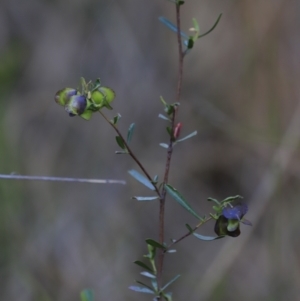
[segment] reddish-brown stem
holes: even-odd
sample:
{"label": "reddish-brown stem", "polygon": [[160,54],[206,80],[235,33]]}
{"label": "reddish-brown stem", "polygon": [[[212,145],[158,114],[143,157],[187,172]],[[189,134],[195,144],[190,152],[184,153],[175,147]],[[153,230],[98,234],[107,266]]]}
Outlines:
{"label": "reddish-brown stem", "polygon": [[111,122],[102,111],[99,111],[99,112],[103,117],[114,129],[122,140],[128,152],[128,153],[141,169],[142,170],[144,174],[152,184],[153,185],[158,196],[161,200],[161,194],[155,183],[153,183],[153,181],[151,177],[144,167],[134,154],[123,136],[119,130],[116,126],[116,125]]}
{"label": "reddish-brown stem", "polygon": [[[159,213],[159,241],[162,245],[164,242],[164,223],[165,209],[166,191],[165,186],[168,182],[168,178],[170,169],[170,165],[173,151],[173,138],[171,134],[168,148],[165,169],[164,178],[160,202]],[[184,56],[183,54],[181,37],[180,12],[180,5],[176,3],[176,16],[177,34],[177,38],[179,58],[179,64],[177,85],[176,102],[180,101],[181,92],[182,88],[183,64],[183,60]],[[159,249],[157,273],[158,283],[159,290],[162,286],[162,278],[164,258],[164,251]],[[176,114],[178,110],[177,106],[172,115],[171,120],[171,133],[175,132],[174,131]]]}

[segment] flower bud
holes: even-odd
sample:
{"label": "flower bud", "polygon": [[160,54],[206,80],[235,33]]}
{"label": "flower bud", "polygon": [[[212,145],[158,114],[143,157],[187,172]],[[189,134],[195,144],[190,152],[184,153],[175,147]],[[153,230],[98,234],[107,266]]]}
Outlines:
{"label": "flower bud", "polygon": [[73,96],[75,95],[79,92],[75,89],[71,88],[65,88],[63,89],[58,91],[55,96],[55,101],[60,105],[65,106],[69,101],[72,95]]}
{"label": "flower bud", "polygon": [[178,123],[175,128],[174,130],[174,134],[173,135],[175,140],[179,138],[181,129],[182,127],[182,123]]}
{"label": "flower bud", "polygon": [[82,95],[73,95],[75,96],[71,96],[69,102],[66,104],[65,109],[69,114],[69,116],[74,117],[72,116],[80,115],[85,111],[87,104],[86,98]]}

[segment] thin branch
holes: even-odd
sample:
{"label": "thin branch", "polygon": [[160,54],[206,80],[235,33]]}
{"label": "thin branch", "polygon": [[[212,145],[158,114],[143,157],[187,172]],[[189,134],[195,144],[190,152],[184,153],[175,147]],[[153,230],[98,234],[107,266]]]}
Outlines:
{"label": "thin branch", "polygon": [[212,219],[212,217],[210,217],[206,219],[201,221],[198,225],[196,225],[192,231],[190,231],[182,236],[178,239],[173,241],[172,243],[168,245],[166,249],[165,248],[164,253],[168,251],[172,246],[178,243],[189,236],[193,234],[193,232],[194,232],[201,226]]}
{"label": "thin branch", "polygon": [[[170,165],[173,151],[173,138],[171,134],[170,138],[169,145],[167,153],[167,158],[165,168],[164,181],[162,186],[162,190],[160,202],[159,217],[159,241],[162,245],[164,242],[164,223],[165,209],[166,191],[165,186],[168,182],[168,178],[170,169]],[[182,46],[181,33],[180,10],[180,5],[176,3],[176,17],[177,35],[178,53],[179,59],[177,87],[176,98],[176,102],[180,101],[182,87],[183,67],[183,59],[184,59]],[[162,286],[162,278],[164,258],[164,251],[159,249],[158,260],[158,270],[157,268],[158,287],[161,288]],[[178,108],[178,106],[174,111],[171,118],[171,133],[175,132],[174,131],[176,115]]]}
{"label": "thin branch", "polygon": [[140,161],[136,157],[131,149],[123,136],[119,130],[116,126],[116,125],[111,122],[104,113],[100,110],[99,112],[102,116],[114,129],[122,140],[128,152],[128,153],[141,169],[145,175],[152,184],[154,187],[156,192],[160,199],[161,199],[161,195],[157,186],[154,182],[153,184],[153,180]]}
{"label": "thin branch", "polygon": [[126,181],[122,180],[102,179],[93,179],[79,178],[59,177],[38,176],[19,175],[13,174],[9,175],[5,174],[0,174],[0,179],[16,180],[20,180],[41,181],[47,181],[68,182],[78,182],[82,183],[99,184],[121,184],[125,185]]}

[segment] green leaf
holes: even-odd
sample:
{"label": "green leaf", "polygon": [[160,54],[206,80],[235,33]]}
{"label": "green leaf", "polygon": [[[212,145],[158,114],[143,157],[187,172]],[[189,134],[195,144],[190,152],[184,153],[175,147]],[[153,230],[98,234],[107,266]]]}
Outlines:
{"label": "green leaf", "polygon": [[82,76],[80,79],[82,89],[81,93],[82,92],[81,94],[85,94],[86,90],[86,87],[87,85],[85,80]]}
{"label": "green leaf", "polygon": [[182,275],[178,275],[176,276],[171,280],[164,286],[163,287],[161,290],[163,291],[174,282]]}
{"label": "green leaf", "polygon": [[144,287],[134,286],[130,286],[129,289],[134,291],[137,292],[143,293],[154,294],[155,292],[151,289]]}
{"label": "green leaf", "polygon": [[167,300],[165,301],[172,301],[172,293],[170,292],[166,293],[162,292],[162,296]]}
{"label": "green leaf", "polygon": [[130,142],[135,128],[135,124],[133,122],[129,127],[127,135],[127,143],[129,144]]}
{"label": "green leaf", "polygon": [[171,127],[166,127],[166,129],[167,131],[171,138],[173,135],[172,136],[172,131]]}
{"label": "green leaf", "polygon": [[179,192],[174,188],[170,185],[165,185],[165,188],[168,193],[183,207],[189,212],[197,218],[197,219],[202,220],[202,219],[192,208]]}
{"label": "green leaf", "polygon": [[119,145],[121,149],[125,150],[126,148],[126,147],[123,140],[120,136],[116,136],[116,141],[118,145]]}
{"label": "green leaf", "polygon": [[235,195],[237,196],[232,196],[228,197],[221,201],[222,205],[224,203],[233,201],[237,199],[243,199],[243,197],[239,195]]}
{"label": "green leaf", "polygon": [[215,29],[220,20],[222,16],[222,13],[221,13],[215,23],[212,28],[205,33],[198,36],[198,39],[204,37],[206,35],[207,35]]}
{"label": "green leaf", "polygon": [[158,177],[159,179],[158,175],[155,175],[153,179],[153,182],[157,183],[158,181]]}
{"label": "green leaf", "polygon": [[164,106],[166,107],[167,105],[167,103],[161,95],[160,98],[160,99]]}
{"label": "green leaf", "polygon": [[216,203],[217,205],[221,205],[221,203],[217,200],[213,198],[209,197],[207,200],[207,201],[211,201]]}
{"label": "green leaf", "polygon": [[144,263],[140,261],[134,261],[134,263],[147,270],[151,272],[153,272],[153,271],[149,266]]}
{"label": "green leaf", "polygon": [[132,197],[132,199],[136,199],[138,201],[151,201],[159,199],[159,198],[158,196],[144,197],[143,197],[136,196]]}
{"label": "green leaf", "polygon": [[140,273],[142,275],[149,278],[154,279],[157,277],[151,273],[147,272],[148,271],[144,271]]}
{"label": "green leaf", "polygon": [[152,239],[146,239],[147,244],[151,245],[151,246],[165,250],[166,250],[166,247],[158,242]]}
{"label": "green leaf", "polygon": [[199,25],[196,19],[194,18],[192,19],[194,30],[195,28],[195,31],[199,32],[200,28],[199,30]]}
{"label": "green leaf", "polygon": [[159,114],[158,117],[164,120],[171,122],[171,120],[169,118],[162,114]]}
{"label": "green leaf", "polygon": [[159,145],[164,148],[168,149],[169,145],[165,143],[160,143]]}
{"label": "green leaf", "polygon": [[152,290],[152,289],[153,288],[148,285],[140,281],[136,280],[135,279],[136,283],[140,284],[149,289]]}
{"label": "green leaf", "polygon": [[111,121],[112,124],[116,125],[121,117],[122,116],[118,113]]}
{"label": "green leaf", "polygon": [[185,224],[185,225],[191,234],[192,233],[194,232],[194,231],[190,225],[189,224]]}
{"label": "green leaf", "polygon": [[[176,26],[170,21],[164,17],[160,16],[162,17],[159,17],[159,21],[161,22],[171,30],[176,33],[178,32],[178,30],[177,26]],[[186,39],[188,39],[188,37],[184,32],[180,31],[181,36]]]}
{"label": "green leaf", "polygon": [[201,240],[208,241],[210,241],[222,238],[225,236],[214,236],[216,237],[209,236],[205,236],[195,233],[192,234],[197,238]]}
{"label": "green leaf", "polygon": [[152,286],[156,292],[158,291],[158,287],[156,278],[152,278],[154,279],[151,279],[151,282]]}
{"label": "green leaf", "polygon": [[154,191],[155,189],[155,188],[151,182],[145,177],[137,171],[135,170],[129,170],[128,173],[138,181],[144,185],[148,188]]}
{"label": "green leaf", "polygon": [[190,138],[196,135],[197,135],[197,131],[195,131],[190,134],[180,139],[176,140],[176,142],[181,142]]}
{"label": "green leaf", "polygon": [[81,299],[81,301],[94,301],[94,293],[93,291],[89,289],[84,289],[86,290],[81,291],[80,295]]}

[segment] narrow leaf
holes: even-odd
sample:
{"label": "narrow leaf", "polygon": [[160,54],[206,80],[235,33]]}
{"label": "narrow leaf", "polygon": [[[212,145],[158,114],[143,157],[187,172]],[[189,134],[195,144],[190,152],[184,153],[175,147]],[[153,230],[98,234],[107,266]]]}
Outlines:
{"label": "narrow leaf", "polygon": [[170,185],[165,185],[166,190],[173,198],[174,199],[183,207],[189,212],[197,218],[197,219],[202,220],[202,219],[192,208],[179,192],[174,188]]}
{"label": "narrow leaf", "polygon": [[196,135],[197,135],[197,131],[195,131],[190,134],[178,140],[175,141],[177,142],[181,142],[190,138]]}
{"label": "narrow leaf", "polygon": [[136,199],[138,201],[152,201],[160,198],[158,196],[144,197],[135,196],[133,197],[132,198],[132,199]]}
{"label": "narrow leaf", "polygon": [[162,292],[163,297],[167,300],[165,301],[172,301],[172,293],[171,292],[165,293]]}
{"label": "narrow leaf", "polygon": [[125,150],[126,148],[126,147],[123,140],[120,136],[116,136],[116,141],[118,145],[119,145],[121,149]]}
{"label": "narrow leaf", "polygon": [[149,289],[145,287],[134,286],[130,286],[129,289],[134,291],[137,292],[143,293],[154,294],[154,291]]}
{"label": "narrow leaf", "polygon": [[135,124],[133,122],[129,127],[127,135],[127,143],[129,144],[130,142],[135,128]]}
{"label": "narrow leaf", "polygon": [[[176,33],[178,32],[177,26],[176,26],[170,21],[164,17],[160,16],[162,17],[159,17],[159,21],[160,21],[165,25],[171,30]],[[180,31],[180,33],[182,37],[187,39],[189,38],[184,32]]]}
{"label": "narrow leaf", "polygon": [[115,151],[115,154],[128,154],[128,151]]}
{"label": "narrow leaf", "polygon": [[133,170],[129,170],[128,173],[138,181],[147,187],[152,190],[155,190],[155,188],[151,182],[145,177],[138,172],[139,171]]}
{"label": "narrow leaf", "polygon": [[206,200],[214,202],[218,205],[221,205],[221,203],[217,200],[213,198],[210,197]]}
{"label": "narrow leaf", "polygon": [[217,19],[215,23],[212,28],[205,33],[198,36],[198,39],[204,37],[206,35],[207,35],[215,29],[220,20],[222,16],[222,12]]}
{"label": "narrow leaf", "polygon": [[148,285],[140,281],[136,280],[136,283],[140,284],[149,289],[152,290],[152,289],[153,288]]}
{"label": "narrow leaf", "polygon": [[182,275],[178,275],[176,276],[165,285],[161,290],[163,291],[174,282]]}
{"label": "narrow leaf", "polygon": [[121,115],[119,113],[111,120],[111,124],[112,122],[115,126],[116,125],[121,117]]}
{"label": "narrow leaf", "polygon": [[252,223],[248,220],[244,218],[240,221],[244,224],[250,226],[252,226]]}
{"label": "narrow leaf", "polygon": [[134,263],[147,270],[151,272],[153,272],[153,271],[149,266],[144,263],[140,261],[134,261]]}
{"label": "narrow leaf", "polygon": [[158,248],[163,249],[165,250],[166,248],[165,246],[156,241],[152,239],[146,239],[147,244],[148,244],[154,247]]}
{"label": "narrow leaf", "polygon": [[156,278],[156,276],[148,272],[144,271],[145,272],[141,272],[140,274],[146,277],[154,279]]}
{"label": "narrow leaf", "polygon": [[84,289],[86,290],[81,291],[80,295],[81,299],[81,301],[94,301],[94,293],[93,291],[89,289]]}
{"label": "narrow leaf", "polygon": [[164,106],[166,107],[167,105],[167,103],[161,95],[160,98],[160,99]]}
{"label": "narrow leaf", "polygon": [[166,127],[166,129],[168,133],[170,136],[171,138],[173,136],[172,133],[173,135],[171,127]]}
{"label": "narrow leaf", "polygon": [[164,148],[168,149],[169,145],[168,147],[168,144],[164,143],[160,143],[159,145]]}
{"label": "narrow leaf", "polygon": [[189,224],[185,224],[185,225],[189,231],[189,232],[193,233],[191,232],[195,232],[194,231],[190,225]]}
{"label": "narrow leaf", "polygon": [[195,233],[192,234],[197,238],[201,240],[208,241],[210,241],[222,238],[225,236],[216,236],[214,237],[210,236],[206,236]]}
{"label": "narrow leaf", "polygon": [[151,282],[152,286],[157,293],[158,289],[158,286],[156,278],[155,279],[151,279]]}
{"label": "narrow leaf", "polygon": [[171,249],[166,252],[168,253],[176,253],[178,251],[174,249]]}
{"label": "narrow leaf", "polygon": [[162,114],[159,114],[158,117],[164,120],[171,122],[171,120],[169,118]]}
{"label": "narrow leaf", "polygon": [[152,181],[157,183],[158,181],[158,177],[159,179],[158,175],[155,175],[153,179],[154,180]]}
{"label": "narrow leaf", "polygon": [[235,195],[237,196],[232,196],[228,197],[221,201],[221,203],[223,203],[233,201],[237,199],[243,199],[243,197],[239,195]]}
{"label": "narrow leaf", "polygon": [[196,19],[194,18],[192,19],[194,30],[195,28],[195,31],[199,32],[199,25]]}

